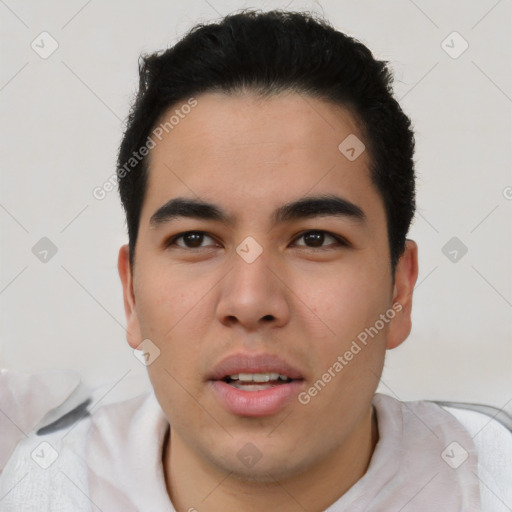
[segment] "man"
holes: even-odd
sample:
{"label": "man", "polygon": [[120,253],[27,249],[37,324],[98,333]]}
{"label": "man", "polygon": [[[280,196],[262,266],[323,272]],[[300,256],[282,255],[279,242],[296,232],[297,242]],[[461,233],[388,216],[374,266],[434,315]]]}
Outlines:
{"label": "man", "polygon": [[[104,408],[78,423],[59,451],[67,481],[52,484],[56,494],[73,496],[73,509],[211,511],[363,511],[498,510],[509,505],[497,470],[484,465],[486,436],[479,439],[450,412],[431,402],[404,403],[376,393],[386,351],[400,345],[410,333],[413,289],[418,275],[417,244],[406,237],[415,208],[413,155],[414,141],[410,123],[391,93],[391,71],[364,46],[315,17],[300,13],[250,11],[226,17],[220,23],[196,27],[170,50],[144,58],[140,70],[140,87],[118,155],[118,181],[128,226],[129,244],[120,248],[118,266],[123,287],[128,343],[143,353],[155,392]],[[493,432],[505,436],[503,427],[493,426]]]}

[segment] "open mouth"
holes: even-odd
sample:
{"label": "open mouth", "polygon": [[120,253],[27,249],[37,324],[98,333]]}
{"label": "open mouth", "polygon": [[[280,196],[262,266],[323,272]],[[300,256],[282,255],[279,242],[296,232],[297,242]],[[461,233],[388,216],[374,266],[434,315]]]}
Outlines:
{"label": "open mouth", "polygon": [[277,414],[294,401],[293,399],[305,385],[304,374],[295,366],[276,355],[264,353],[257,354],[237,353],[227,357],[214,366],[207,378],[211,391],[224,409],[238,416],[262,417]]}
{"label": "open mouth", "polygon": [[246,391],[260,391],[292,382],[294,380],[283,374],[275,373],[240,373],[227,376],[222,380],[233,387],[239,389]]}

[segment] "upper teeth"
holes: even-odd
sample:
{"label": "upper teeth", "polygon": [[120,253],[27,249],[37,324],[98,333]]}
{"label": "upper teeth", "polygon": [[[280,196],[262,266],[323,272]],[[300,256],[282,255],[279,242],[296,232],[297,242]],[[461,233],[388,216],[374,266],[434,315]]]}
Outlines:
{"label": "upper teeth", "polygon": [[265,382],[274,381],[279,379],[284,380],[289,380],[289,378],[285,375],[280,374],[276,373],[257,373],[255,374],[243,373],[238,374],[230,375],[230,379],[243,381],[250,382],[250,381],[255,382]]}

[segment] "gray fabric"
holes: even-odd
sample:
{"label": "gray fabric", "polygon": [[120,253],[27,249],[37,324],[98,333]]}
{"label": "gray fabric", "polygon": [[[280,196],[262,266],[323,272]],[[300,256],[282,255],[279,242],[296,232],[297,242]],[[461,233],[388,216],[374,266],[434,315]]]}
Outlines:
{"label": "gray fabric", "polygon": [[512,432],[512,417],[502,409],[499,409],[495,407],[486,405],[460,402],[438,401],[433,402],[443,407],[448,407],[457,409],[461,409],[475,411],[486,415],[505,426],[508,430]]}

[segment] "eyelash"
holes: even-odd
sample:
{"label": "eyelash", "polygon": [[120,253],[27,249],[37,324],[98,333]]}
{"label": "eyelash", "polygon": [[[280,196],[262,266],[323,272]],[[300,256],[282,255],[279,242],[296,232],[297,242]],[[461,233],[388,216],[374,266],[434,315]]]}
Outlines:
{"label": "eyelash", "polygon": [[[294,240],[295,241],[311,233],[318,233],[332,237],[336,242],[336,247],[348,247],[349,243],[344,238],[324,230],[307,230],[298,234]],[[176,241],[190,234],[194,234],[205,235],[215,241],[214,237],[203,231],[186,231],[170,237],[164,244],[164,248],[168,248],[174,245]],[[327,246],[313,247],[305,245],[301,245],[300,247],[306,249],[321,250],[331,250],[333,247],[329,245]],[[181,249],[192,250],[198,250],[205,249],[205,247],[188,247],[176,246]]]}

